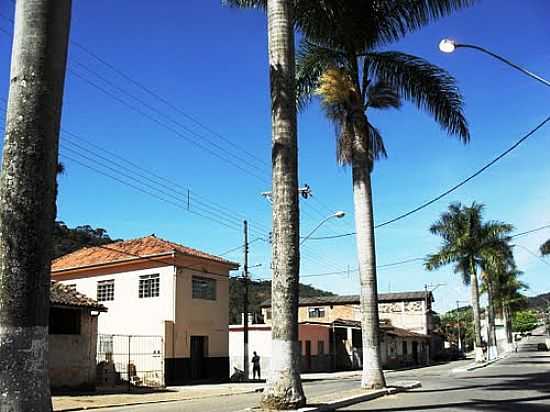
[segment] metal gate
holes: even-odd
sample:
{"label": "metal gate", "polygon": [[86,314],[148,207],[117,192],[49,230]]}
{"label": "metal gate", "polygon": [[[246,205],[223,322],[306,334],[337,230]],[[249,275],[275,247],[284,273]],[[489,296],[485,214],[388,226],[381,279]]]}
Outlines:
{"label": "metal gate", "polygon": [[126,335],[115,335],[99,334],[97,342],[97,384],[101,386],[108,386],[112,387],[125,386],[130,390],[134,387],[161,387],[165,386],[164,375],[164,344],[162,336]]}

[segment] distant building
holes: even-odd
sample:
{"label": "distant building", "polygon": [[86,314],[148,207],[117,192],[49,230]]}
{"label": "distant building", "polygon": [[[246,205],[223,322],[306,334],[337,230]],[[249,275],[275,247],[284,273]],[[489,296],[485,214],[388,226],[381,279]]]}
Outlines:
{"label": "distant building", "polygon": [[[100,336],[99,351],[103,358],[97,361],[115,362],[118,373],[134,382],[161,380],[168,385],[198,380],[225,380],[229,374],[228,337],[229,272],[238,268],[238,264],[210,254],[152,236],[141,238],[82,249],[55,260],[52,266],[52,278],[96,299],[108,308],[109,312],[99,319],[98,328]],[[116,355],[124,351],[132,352],[117,359]]]}
{"label": "distant building", "polygon": [[[298,315],[299,329],[299,340],[302,356],[302,372],[354,369],[362,367],[362,338],[360,318],[359,295],[350,296],[331,296],[300,298]],[[433,330],[432,311],[433,296],[429,291],[379,294],[379,303],[382,363],[387,367],[395,367],[424,364],[429,362],[430,356],[431,334]],[[251,325],[249,333],[249,351],[258,351],[265,368],[269,363],[271,352],[271,304],[268,300],[262,304],[262,313],[266,325]],[[230,357],[232,369],[242,369],[243,345],[243,325],[230,325]]]}
{"label": "distant building", "polygon": [[48,355],[48,361],[50,385],[54,389],[94,389],[96,382],[96,358],[97,322],[99,314],[107,311],[106,307],[71,288],[58,282],[52,282],[50,290],[49,350]]}

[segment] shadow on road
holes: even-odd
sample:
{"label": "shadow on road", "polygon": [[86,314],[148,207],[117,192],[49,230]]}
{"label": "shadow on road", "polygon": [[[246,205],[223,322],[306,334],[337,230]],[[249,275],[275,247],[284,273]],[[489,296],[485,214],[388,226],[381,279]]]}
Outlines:
{"label": "shadow on road", "polygon": [[386,412],[409,411],[421,411],[445,408],[458,411],[462,409],[485,411],[512,412],[548,412],[548,405],[531,404],[526,402],[531,402],[545,400],[550,400],[550,396],[534,396],[532,397],[517,398],[512,400],[481,400],[473,399],[469,401],[450,403],[442,403],[440,402],[432,404],[391,408],[374,409],[364,410],[358,410],[354,409],[354,412]]}

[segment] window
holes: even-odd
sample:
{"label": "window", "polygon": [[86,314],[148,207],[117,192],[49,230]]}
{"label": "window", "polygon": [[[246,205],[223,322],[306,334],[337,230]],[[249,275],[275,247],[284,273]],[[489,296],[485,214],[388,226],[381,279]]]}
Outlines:
{"label": "window", "polygon": [[212,279],[195,276],[192,276],[192,298],[195,299],[216,300],[216,280]]}
{"label": "window", "polygon": [[403,345],[402,349],[403,351],[403,355],[407,355],[407,341],[403,341]]}
{"label": "window", "polygon": [[308,307],[309,318],[324,318],[325,316],[325,308],[323,307],[310,307],[309,309]]}
{"label": "window", "polygon": [[97,301],[114,301],[114,280],[110,280],[98,281],[97,286]]}
{"label": "window", "polygon": [[143,298],[158,297],[159,295],[160,279],[159,274],[152,274],[140,276],[139,281],[139,298]]}
{"label": "window", "polygon": [[49,334],[62,335],[80,335],[81,329],[81,311],[79,310],[52,307],[50,310],[50,315]]}
{"label": "window", "polygon": [[320,355],[324,355],[324,341],[318,341],[317,354]]}

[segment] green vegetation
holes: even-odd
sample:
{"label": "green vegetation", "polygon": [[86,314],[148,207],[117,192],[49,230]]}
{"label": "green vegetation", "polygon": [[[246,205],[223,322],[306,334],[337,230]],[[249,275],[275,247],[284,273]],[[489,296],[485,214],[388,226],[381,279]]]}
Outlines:
{"label": "green vegetation", "polygon": [[54,253],[54,258],[62,256],[84,247],[96,246],[111,243],[121,239],[114,240],[110,238],[105,229],[99,228],[95,228],[95,229],[88,225],[78,226],[74,228],[67,227],[64,222],[60,221],[55,223],[53,235]]}
{"label": "green vegetation", "polygon": [[458,346],[458,326],[460,322],[460,335],[463,349],[470,350],[473,348],[474,337],[473,322],[473,313],[471,305],[457,309],[451,310],[442,315],[438,316],[436,323],[436,330],[445,336],[446,340]]}
{"label": "green vegetation", "polygon": [[525,310],[519,311],[514,313],[512,317],[512,328],[514,332],[527,332],[532,330],[537,327],[538,322],[538,318],[536,312],[531,310]]}

